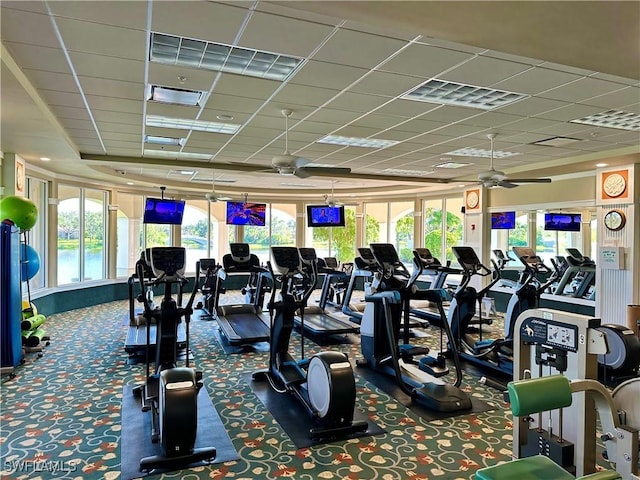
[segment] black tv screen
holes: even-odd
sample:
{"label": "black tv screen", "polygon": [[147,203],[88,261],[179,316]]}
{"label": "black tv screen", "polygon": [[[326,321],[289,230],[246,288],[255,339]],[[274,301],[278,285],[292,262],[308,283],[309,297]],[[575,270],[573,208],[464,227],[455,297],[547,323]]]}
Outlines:
{"label": "black tv screen", "polygon": [[148,224],[172,224],[181,225],[183,218],[185,204],[184,200],[163,199],[153,198],[146,198],[145,207],[143,219],[143,223]]}
{"label": "black tv screen", "polygon": [[578,232],[581,228],[581,215],[573,213],[545,213],[545,223],[544,230]]}
{"label": "black tv screen", "polygon": [[227,202],[226,207],[226,224],[231,225],[265,226],[266,222],[266,204],[262,203],[238,202]]}
{"label": "black tv screen", "polygon": [[491,229],[515,229],[515,211],[511,211],[509,212],[497,212],[491,213]]}
{"label": "black tv screen", "polygon": [[336,226],[341,227],[345,225],[344,206],[308,205],[307,208],[307,223],[308,227],[334,227]]}

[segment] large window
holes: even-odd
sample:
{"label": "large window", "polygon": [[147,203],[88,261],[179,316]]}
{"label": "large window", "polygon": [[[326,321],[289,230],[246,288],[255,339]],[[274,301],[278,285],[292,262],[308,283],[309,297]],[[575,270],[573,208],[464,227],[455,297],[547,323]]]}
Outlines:
{"label": "large window", "polygon": [[[27,197],[34,202],[38,209],[38,217],[35,225],[27,232],[26,237],[27,242],[38,254],[40,258],[40,268],[34,277],[29,280],[29,287],[31,290],[44,288],[46,285],[47,266],[48,264],[46,254],[47,211],[47,183],[43,181],[27,177]],[[22,287],[26,287],[26,282]]]}
{"label": "large window", "polygon": [[445,260],[448,260],[455,264],[456,263],[455,258],[452,252],[452,247],[461,245],[463,237],[463,220],[461,210],[463,203],[462,197],[448,198],[445,200],[446,206],[445,239],[445,249],[446,255]]}
{"label": "large window", "polygon": [[106,199],[106,192],[97,190],[83,189],[75,187],[60,185],[58,191],[58,284],[64,284],[105,278],[106,242],[106,217],[105,213]]}
{"label": "large window", "polygon": [[352,262],[355,255],[356,241],[356,216],[355,207],[351,206],[344,206],[345,216],[345,227],[308,227],[307,234],[307,238],[311,238],[311,246],[316,249],[317,256],[321,258],[330,257],[334,257],[341,262]]}
{"label": "large window", "polygon": [[380,242],[388,242],[388,203],[365,203],[365,245]]}
{"label": "large window", "polygon": [[267,206],[265,226],[244,226],[244,241],[250,245],[251,253],[256,254],[262,263],[266,263],[269,259],[270,247],[272,245],[296,246],[295,205],[283,204],[271,204]]}
{"label": "large window", "polygon": [[394,244],[401,260],[406,263],[411,263],[413,258],[414,240],[414,201],[408,202],[394,202],[390,204],[389,211],[389,223],[390,227],[389,236],[389,241]]}
{"label": "large window", "polygon": [[435,258],[442,259],[443,241],[443,217],[442,200],[424,200],[423,205],[424,233],[424,241],[423,245],[430,250],[432,254]]}
{"label": "large window", "polygon": [[116,276],[121,277],[130,276],[134,271],[136,261],[140,258],[140,254],[143,249],[142,236],[143,198],[138,195],[133,195],[126,193],[118,192],[118,202],[119,208],[117,212],[116,263]]}
{"label": "large window", "polygon": [[201,201],[189,201],[185,206],[183,221],[181,228],[181,246],[185,248],[186,252],[186,259],[185,272],[195,272],[196,262],[202,258],[206,258],[210,257],[209,238],[208,203],[205,199]]}
{"label": "large window", "polygon": [[517,211],[515,215],[515,228],[511,229],[491,229],[491,250],[499,249],[505,252],[510,252],[513,247],[529,246],[529,239],[528,234],[529,230],[528,225],[529,225],[528,220],[529,216],[527,211]]}

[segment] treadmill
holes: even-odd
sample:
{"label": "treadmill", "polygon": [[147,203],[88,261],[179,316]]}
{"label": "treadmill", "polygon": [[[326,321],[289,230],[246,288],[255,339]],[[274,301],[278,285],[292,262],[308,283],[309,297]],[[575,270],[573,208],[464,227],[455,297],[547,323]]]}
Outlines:
{"label": "treadmill", "polygon": [[359,324],[362,318],[366,303],[365,301],[358,304],[351,303],[351,299],[356,286],[356,282],[361,278],[365,284],[373,279],[374,272],[378,270],[378,264],[369,247],[361,247],[357,249],[359,256],[354,258],[354,266],[352,270],[350,280],[344,295],[342,306],[342,312],[351,318],[355,322]]}
{"label": "treadmill", "polygon": [[[222,260],[223,265],[217,272],[219,280],[216,285],[217,290],[214,295],[215,303],[214,314],[220,328],[220,332],[224,339],[232,346],[248,345],[269,340],[270,333],[270,320],[269,315],[263,312],[261,304],[262,294],[253,290],[254,282],[262,284],[256,281],[257,277],[267,272],[260,265],[258,257],[250,252],[248,243],[230,243],[230,249],[231,253],[225,254]],[[240,304],[231,304],[219,305],[220,290],[224,288],[224,283],[230,275],[249,274],[248,286],[244,288],[246,303]]]}
{"label": "treadmill", "polygon": [[[338,312],[330,313],[319,305],[305,306],[303,313],[295,317],[295,324],[298,329],[302,328],[305,335],[318,338],[334,335],[353,333],[359,333],[359,325],[355,324]],[[315,284],[317,280],[318,274],[317,268],[318,258],[314,248],[298,248],[299,254],[302,261],[303,268],[310,274],[311,281]],[[326,273],[327,276],[334,275],[344,278],[344,273],[337,271],[331,273]]]}

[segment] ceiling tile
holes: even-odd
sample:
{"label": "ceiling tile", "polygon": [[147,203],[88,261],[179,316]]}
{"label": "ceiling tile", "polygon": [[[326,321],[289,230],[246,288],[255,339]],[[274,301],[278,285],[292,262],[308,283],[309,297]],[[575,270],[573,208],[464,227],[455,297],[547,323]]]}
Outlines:
{"label": "ceiling tile", "polygon": [[529,69],[530,65],[507,61],[489,57],[477,56],[455,68],[448,71],[439,76],[438,78],[464,84],[470,84],[476,86],[487,87],[525,71]]}
{"label": "ceiling tile", "polygon": [[83,90],[86,95],[96,95],[133,100],[142,100],[145,96],[145,88],[143,83],[129,82],[125,82],[116,80],[94,77],[78,77]]}
{"label": "ceiling tile", "polygon": [[[58,27],[64,40],[64,45],[67,50],[110,56],[134,60],[145,57],[147,36],[144,30],[134,30],[134,29],[58,17],[56,21]],[[123,9],[128,9],[127,5],[133,2],[123,2]],[[127,14],[123,11],[123,15]]]}
{"label": "ceiling tile", "polygon": [[50,20],[48,15],[10,8],[5,8],[6,2],[2,1],[2,13],[0,16],[0,28],[3,40],[9,38],[14,42],[42,46],[53,46],[60,47]]}
{"label": "ceiling tile", "polygon": [[43,71],[41,70],[25,70],[24,72],[34,86],[38,88],[59,91],[77,93],[78,89],[72,74]]}
{"label": "ceiling tile", "polygon": [[422,80],[416,77],[406,76],[383,72],[373,72],[349,89],[353,92],[386,96],[393,97],[397,97],[421,84]]}
{"label": "ceiling tile", "polygon": [[87,95],[86,98],[89,105],[92,110],[96,109],[108,111],[128,113],[139,113],[142,109],[142,100],[135,100],[121,99],[110,97],[90,95]]}
{"label": "ceiling tile", "polygon": [[45,100],[49,105],[54,105],[71,107],[80,108],[85,108],[85,106],[82,97],[79,93],[67,92],[62,92],[50,90],[39,90]]}
{"label": "ceiling tile", "polygon": [[572,104],[561,108],[545,112],[537,116],[538,117],[563,122],[580,118],[594,114],[603,111],[600,107],[576,104]]}
{"label": "ceiling tile", "polygon": [[93,110],[93,114],[96,121],[105,122],[109,122],[120,123],[124,125],[142,125],[143,118],[142,114],[137,114],[116,112],[100,110]]}
{"label": "ceiling tile", "polygon": [[583,78],[569,84],[546,91],[543,95],[546,98],[555,99],[570,102],[577,102],[600,95],[613,92],[622,88],[620,84],[603,80],[591,78]]}
{"label": "ceiling tile", "polygon": [[355,120],[363,115],[361,112],[355,112],[343,110],[338,110],[327,108],[322,108],[315,111],[309,118],[314,121],[327,123],[342,124],[351,123]]}
{"label": "ceiling tile", "polygon": [[231,122],[244,123],[250,114],[254,113],[264,102],[260,99],[247,98],[242,96],[228,95],[215,92],[207,99],[206,107],[203,111],[200,118],[204,120],[219,121],[215,117],[220,114],[232,114],[235,118]]}
{"label": "ceiling tile", "polygon": [[128,2],[116,1],[82,2],[70,1],[58,1],[49,3],[52,11],[56,16],[82,20],[89,22],[100,24],[114,25],[144,30],[146,26],[147,6],[147,2],[127,1]]}
{"label": "ceiling tile", "polygon": [[290,105],[296,104],[317,107],[323,105],[338,94],[339,92],[335,90],[313,87],[305,87],[298,85],[288,84],[271,99],[272,102],[281,104],[285,109]]}
{"label": "ceiling tile", "polygon": [[[289,17],[260,12],[254,12],[249,21],[238,43],[241,46],[301,57],[307,57],[332,33],[333,27],[325,25],[296,19]],[[275,36],[274,32],[279,32]]]}
{"label": "ceiling tile", "polygon": [[343,90],[361,77],[370,71],[365,69],[311,60],[305,63],[303,67],[296,72],[294,76],[290,79],[290,83],[295,84],[329,88],[339,90]]}
{"label": "ceiling tile", "polygon": [[429,78],[436,77],[451,68],[472,58],[472,54],[435,46],[416,43],[408,46],[379,68],[381,70],[400,74],[416,76],[423,78]]}
{"label": "ceiling tile", "polygon": [[[234,6],[217,2],[188,2],[162,1],[152,3],[153,8],[152,15],[152,31],[202,40],[213,41],[230,45],[236,37],[249,10],[240,3]],[[184,10],[188,8],[188,15]]]}
{"label": "ceiling tile", "polygon": [[378,113],[373,113],[365,116],[354,122],[353,121],[353,125],[358,126],[370,127],[374,128],[385,129],[390,128],[406,120],[406,118],[387,115],[383,115]]}
{"label": "ceiling tile", "polygon": [[520,116],[530,116],[539,114],[543,112],[555,109],[566,105],[566,102],[539,97],[530,97],[498,109],[500,113],[512,114]]}
{"label": "ceiling tile", "polygon": [[228,73],[223,73],[220,77],[215,87],[214,93],[218,93],[253,98],[262,98],[271,96],[282,84],[281,82],[265,79],[245,76]]}
{"label": "ceiling tile", "polygon": [[369,69],[373,68],[406,44],[407,43],[399,40],[341,29],[319,50],[314,59],[338,64],[349,65]]}
{"label": "ceiling tile", "polygon": [[616,108],[621,108],[628,105],[640,102],[640,87],[634,86],[628,86],[630,87],[625,87],[613,92],[586,99],[580,103],[597,106],[607,109]]}
{"label": "ceiling tile", "polygon": [[95,55],[86,53],[76,52],[69,52],[70,57],[75,70],[78,75],[111,79],[129,82],[135,82],[142,83],[144,80],[144,62],[127,59],[116,58],[108,56],[100,56],[98,61]]}
{"label": "ceiling tile", "polygon": [[80,108],[51,105],[51,109],[57,117],[61,118],[86,120],[90,121],[90,117],[87,111],[84,107]]}
{"label": "ceiling tile", "polygon": [[[172,118],[177,118],[195,120],[199,112],[199,108],[180,105],[167,104],[159,102],[146,102],[146,115],[157,115]],[[141,107],[137,110],[141,111]],[[229,123],[236,123],[234,122],[226,122]]]}
{"label": "ceiling tile", "polygon": [[541,68],[531,68],[513,76],[492,85],[493,88],[514,92],[535,95],[574,81],[582,77],[577,75],[556,70]]}
{"label": "ceiling tile", "polygon": [[71,71],[61,48],[40,47],[32,45],[3,41],[3,44],[14,59],[24,70],[41,70],[60,73],[71,74]]}
{"label": "ceiling tile", "polygon": [[[125,124],[117,122],[103,121],[96,119],[96,123],[100,132],[116,132],[134,134],[139,135],[142,139],[142,121],[139,125],[131,124]],[[77,128],[83,128],[82,126]]]}
{"label": "ceiling tile", "polygon": [[368,112],[389,101],[389,98],[380,96],[349,92],[341,93],[329,103],[328,102],[327,107],[342,110],[358,112]]}

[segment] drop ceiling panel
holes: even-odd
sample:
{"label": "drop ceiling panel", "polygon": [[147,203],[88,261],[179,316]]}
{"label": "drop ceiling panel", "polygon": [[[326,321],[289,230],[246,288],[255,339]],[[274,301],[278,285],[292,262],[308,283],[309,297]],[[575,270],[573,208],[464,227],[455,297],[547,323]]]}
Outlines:
{"label": "drop ceiling panel", "polygon": [[530,116],[537,115],[544,112],[565,106],[566,102],[540,97],[530,97],[498,109],[500,113],[512,114],[522,116]]}
{"label": "drop ceiling panel", "polygon": [[[144,58],[146,47],[146,35],[144,31],[71,19],[58,17],[56,22],[64,40],[65,47],[70,51],[85,52],[134,60]],[[129,2],[125,2],[122,7],[126,10]]]}
{"label": "drop ceiling panel", "polygon": [[59,1],[55,2],[48,2],[54,14],[58,16],[84,20],[90,22],[102,24],[115,25],[132,28],[144,29],[146,25],[147,3],[132,1],[128,2],[114,1],[86,2],[66,1]]}
{"label": "drop ceiling panel", "polygon": [[565,122],[601,112],[603,110],[599,107],[576,104],[572,104],[565,107],[542,113],[538,117],[557,121],[561,122]]}
{"label": "drop ceiling panel", "polygon": [[342,65],[331,64],[329,63],[310,60],[291,78],[290,83],[294,84],[314,86],[342,90],[369,72],[370,70]]}
{"label": "drop ceiling panel", "polygon": [[622,107],[640,102],[640,87],[628,86],[619,90],[598,96],[583,100],[581,103],[598,106],[606,109],[615,108],[622,108]]}
{"label": "drop ceiling panel", "polygon": [[297,85],[288,84],[273,97],[272,101],[286,106],[294,104],[317,107],[322,105],[339,93],[337,90],[326,89],[315,87],[305,87]]}
{"label": "drop ceiling panel", "polygon": [[417,119],[410,120],[397,127],[398,131],[411,132],[415,134],[420,134],[431,131],[440,127],[444,125],[444,123],[436,121],[429,121],[425,120],[421,118]]}
{"label": "drop ceiling panel", "polygon": [[248,117],[260,107],[264,102],[260,99],[252,99],[239,96],[219,94],[216,92],[207,99],[206,108],[203,110],[200,118],[203,120],[216,121],[221,121],[215,117],[221,114],[229,114],[235,117],[233,120],[224,120],[231,123],[244,123]]}
{"label": "drop ceiling panel", "polygon": [[85,108],[82,96],[78,93],[62,92],[50,90],[40,90],[41,95],[49,105],[53,105],[73,107],[78,108]]}
{"label": "drop ceiling panel", "polygon": [[[208,91],[210,88],[217,73],[209,70],[188,68],[187,67],[149,62],[148,69],[148,80],[150,84],[193,90]],[[179,77],[187,77],[183,84]],[[141,81],[145,81],[143,76]]]}
{"label": "drop ceiling panel", "polygon": [[405,121],[406,119],[402,117],[392,116],[388,115],[384,115],[377,113],[373,113],[364,116],[361,118],[353,122],[353,125],[358,126],[370,127],[374,128],[383,129],[387,129],[399,124]]}
{"label": "drop ceiling panel", "polygon": [[83,76],[97,77],[123,81],[143,83],[144,79],[144,62],[127,59],[116,58],[107,56],[101,56],[97,62],[95,55],[77,52],[70,52],[69,54],[73,65],[78,75]]}
{"label": "drop ceiling panel", "polygon": [[71,128],[65,128],[66,132],[74,139],[79,138],[84,138],[95,139],[97,136],[94,130],[90,130]]}
{"label": "drop ceiling panel", "polygon": [[110,97],[91,95],[87,95],[86,98],[89,105],[92,110],[96,109],[116,112],[131,113],[139,113],[142,109],[142,101],[136,100],[121,99]]}
{"label": "drop ceiling panel", "polygon": [[1,10],[0,23],[2,35],[2,39],[11,38],[13,42],[42,46],[49,46],[54,45],[59,46],[49,18],[47,15],[21,10],[6,8],[3,1]]}
{"label": "drop ceiling panel", "polygon": [[33,70],[41,70],[62,73],[71,73],[64,55],[63,51],[59,48],[42,47],[18,43],[3,41],[3,44],[14,59],[20,65],[22,69]]}
{"label": "drop ceiling panel", "polygon": [[406,43],[399,40],[346,30],[340,30],[323,46],[315,57],[318,60],[370,69],[374,67],[386,59]]}
{"label": "drop ceiling panel", "polygon": [[486,112],[463,121],[463,123],[479,127],[496,128],[501,126],[510,124],[510,123],[518,120],[522,117],[492,111],[490,112]]}
{"label": "drop ceiling panel", "polygon": [[390,101],[387,98],[387,103],[376,110],[376,114],[399,116],[407,118],[412,118],[423,114],[435,108],[441,107],[440,105],[433,103],[422,102],[398,98]]}
{"label": "drop ceiling panel", "polygon": [[615,91],[624,88],[620,84],[592,78],[583,78],[574,82],[545,92],[544,95],[547,98],[556,99],[569,102],[579,102],[583,100]]}
{"label": "drop ceiling panel", "polygon": [[350,91],[361,93],[379,95],[391,97],[396,97],[414,88],[422,83],[422,79],[414,77],[406,76],[383,72],[374,72],[352,87]]}
{"label": "drop ceiling panel", "polygon": [[2,2],[2,8],[21,10],[31,12],[43,14],[47,14],[46,6],[41,2],[25,2],[22,0],[6,0]]}
{"label": "drop ceiling panel", "polygon": [[50,105],[51,110],[53,111],[56,116],[62,119],[73,119],[90,120],[90,117],[87,111],[84,107],[80,108]]}
{"label": "drop ceiling panel", "polygon": [[[152,30],[157,32],[228,44],[232,44],[244,20],[248,10],[244,8],[240,8],[217,2],[190,2],[186,4],[182,2],[153,2]],[[189,9],[186,15],[185,9]]]}
{"label": "drop ceiling panel", "polygon": [[202,142],[202,143],[211,142],[215,144],[223,144],[227,142],[231,139],[231,135],[228,135],[220,133],[208,132],[196,131],[192,131],[189,137],[189,142]]}
{"label": "drop ceiling panel", "polygon": [[[173,138],[186,138],[189,133],[189,130],[168,128],[159,127],[155,127],[145,126],[144,132],[146,135],[159,136]],[[191,131],[192,135],[196,133]]]}
{"label": "drop ceiling panel", "polygon": [[464,119],[470,119],[480,115],[484,112],[476,109],[453,106],[442,106],[439,108],[432,109],[419,118],[422,120],[435,121],[447,124],[460,121]]}
{"label": "drop ceiling panel", "polygon": [[352,112],[344,110],[338,110],[326,108],[324,108],[315,111],[309,118],[315,121],[329,123],[333,123],[344,124],[353,122],[364,114],[360,112]]}
{"label": "drop ceiling panel", "polygon": [[[140,139],[142,140],[142,121],[139,125],[131,124],[124,124],[117,122],[100,121],[96,119],[96,123],[100,132],[115,132],[135,134],[140,135]],[[77,126],[74,128],[85,128],[87,127]],[[90,122],[89,124],[88,122],[89,128],[93,128]]]}
{"label": "drop ceiling panel", "polygon": [[128,133],[106,132],[101,132],[101,136],[104,141],[116,141],[133,142],[137,142],[138,146],[140,143],[140,135],[133,133]]}
{"label": "drop ceiling panel", "polygon": [[471,85],[486,87],[529,69],[530,65],[507,61],[489,57],[478,56],[461,65],[446,72],[439,76],[440,79]]}
{"label": "drop ceiling panel", "polygon": [[[334,29],[330,26],[262,12],[254,12],[239,42],[242,46],[295,56],[304,57],[310,55],[313,51]],[[279,32],[275,36],[274,32]]]}
{"label": "drop ceiling panel", "polygon": [[143,117],[142,114],[137,114],[117,112],[108,111],[100,110],[94,110],[93,115],[96,121],[105,122],[121,123],[128,125],[142,125],[143,121]]}
{"label": "drop ceiling panel", "polygon": [[223,73],[220,77],[215,87],[214,93],[218,93],[262,99],[271,95],[281,86],[281,82],[265,79],[232,74],[230,73]]}
{"label": "drop ceiling panel", "polygon": [[133,100],[142,100],[145,95],[144,83],[129,82],[93,77],[79,77],[80,83],[83,90],[86,95],[96,95]]}
{"label": "drop ceiling panel", "polygon": [[577,75],[556,70],[541,68],[533,68],[496,83],[492,87],[503,90],[533,95],[558,87],[577,80],[582,77]]}
{"label": "drop ceiling panel", "polygon": [[445,71],[457,65],[470,59],[474,56],[469,53],[428,45],[416,43],[408,46],[379,68],[384,71],[420,77],[423,79],[428,78],[436,77]]}
{"label": "drop ceiling panel", "polygon": [[78,89],[74,79],[73,75],[64,73],[51,72],[39,70],[25,70],[24,72],[34,86],[41,89],[45,89],[66,92],[70,92],[77,93]]}
{"label": "drop ceiling panel", "polygon": [[342,93],[330,102],[326,107],[357,112],[368,112],[379,107],[380,106],[389,101],[389,98],[380,96],[355,93],[349,91]]}

